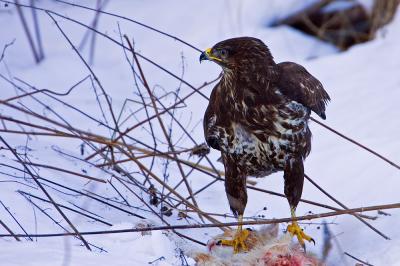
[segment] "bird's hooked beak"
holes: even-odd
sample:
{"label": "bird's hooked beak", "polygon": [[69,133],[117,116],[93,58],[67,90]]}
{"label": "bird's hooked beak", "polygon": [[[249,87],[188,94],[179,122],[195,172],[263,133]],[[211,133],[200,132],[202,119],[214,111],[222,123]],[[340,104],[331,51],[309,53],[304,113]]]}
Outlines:
{"label": "bird's hooked beak", "polygon": [[222,60],[221,59],[217,57],[212,54],[212,48],[209,48],[207,49],[203,52],[201,54],[199,59],[200,63],[204,60],[208,60],[222,62]]}
{"label": "bird's hooked beak", "polygon": [[211,55],[211,48],[206,49],[204,52],[202,52],[199,59],[200,63],[204,60],[209,60]]}

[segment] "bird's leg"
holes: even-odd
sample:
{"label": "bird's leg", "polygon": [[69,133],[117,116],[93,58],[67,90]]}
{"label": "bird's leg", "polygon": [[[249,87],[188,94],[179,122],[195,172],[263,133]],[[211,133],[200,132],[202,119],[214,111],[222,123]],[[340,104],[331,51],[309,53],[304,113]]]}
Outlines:
{"label": "bird's leg", "polygon": [[225,168],[225,189],[229,204],[232,211],[236,218],[238,216],[238,226],[237,230],[235,234],[231,240],[222,240],[218,243],[224,245],[232,246],[235,254],[241,251],[247,251],[248,249],[245,242],[249,235],[249,230],[242,230],[243,215],[247,202],[246,179],[246,175],[242,172],[238,171],[239,167],[235,163],[235,161],[226,157],[222,152]]}
{"label": "bird's leg", "polygon": [[245,241],[249,235],[249,230],[245,229],[246,230],[242,230],[242,227],[243,215],[239,215],[238,218],[238,222],[239,224],[236,232],[232,240],[226,240],[224,239],[219,241],[218,244],[228,246],[232,246],[234,250],[234,254],[235,254],[239,253],[242,249],[242,251],[248,251],[248,249],[245,243]]}
{"label": "bird's leg", "polygon": [[296,207],[300,200],[302,192],[304,180],[304,168],[302,159],[297,157],[293,157],[288,160],[285,167],[284,172],[285,185],[284,192],[288,200],[291,209],[291,213],[292,223],[288,225],[287,230],[292,236],[296,236],[300,244],[305,251],[305,245],[304,240],[311,242],[315,242],[312,238],[304,233],[302,229],[298,225],[295,213]]}
{"label": "bird's leg", "polygon": [[306,249],[304,240],[306,240],[315,244],[315,243],[314,239],[309,236],[305,234],[298,224],[296,220],[295,210],[296,208],[292,206],[291,207],[291,211],[292,223],[288,225],[287,230],[291,235],[292,237],[295,236],[296,236],[301,246],[302,246],[305,252]]}

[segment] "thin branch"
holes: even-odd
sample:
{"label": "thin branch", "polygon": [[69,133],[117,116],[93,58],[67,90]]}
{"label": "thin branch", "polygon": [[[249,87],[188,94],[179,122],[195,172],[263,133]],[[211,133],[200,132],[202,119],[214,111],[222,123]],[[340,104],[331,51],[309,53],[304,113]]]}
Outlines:
{"label": "thin branch", "polygon": [[26,162],[25,164],[28,165],[35,166],[37,167],[50,169],[66,173],[76,176],[78,176],[91,180],[103,183],[107,183],[107,181],[103,179],[97,178],[83,174],[65,169],[60,168],[58,167],[47,165],[35,163]]}
{"label": "thin branch", "polygon": [[[32,201],[30,197],[21,193],[20,193],[23,197],[35,207],[52,221],[58,226],[64,230],[65,232],[70,233],[60,222],[56,220],[46,212],[46,210],[42,208],[34,202]],[[95,247],[96,248],[102,251],[106,251],[105,250],[92,244],[88,242],[89,246]],[[75,238],[80,239],[80,235],[75,234],[74,237],[77,237]],[[34,207],[33,210],[35,210]],[[35,216],[36,218],[36,213]],[[34,212],[35,214],[35,211]],[[29,238],[29,235],[28,236]]]}
{"label": "thin branch", "polygon": [[[124,182],[122,181],[125,181],[119,178],[116,178],[117,180],[118,181],[123,185],[133,194],[150,210],[163,222],[169,226],[171,226],[163,217],[153,210],[149,204],[148,204],[135,192]],[[199,241],[187,236],[173,230],[173,232],[177,234],[177,235],[190,240],[198,244],[200,244],[204,246],[206,246],[207,245],[200,241]]]}
{"label": "thin branch", "polygon": [[[10,211],[8,207],[7,208],[1,200],[0,199],[0,203],[13,219],[18,225],[25,234],[29,234],[26,231],[20,223]],[[29,237],[30,240],[33,241],[33,239]]]}
{"label": "thin branch", "polygon": [[161,185],[163,186],[169,191],[177,197],[184,202],[185,205],[194,210],[195,210],[200,213],[206,218],[210,221],[214,223],[220,223],[218,220],[203,213],[200,209],[189,202],[177,192],[151,171],[144,165],[141,162],[119,147],[117,146],[118,149],[128,157],[131,158],[134,163],[142,170],[147,173],[155,180]]}
{"label": "thin branch", "polygon": [[13,233],[13,232],[0,218],[0,225],[1,225],[5,228],[7,232],[10,232],[8,233],[16,239],[14,240],[21,241],[17,235]]}
{"label": "thin branch", "polygon": [[[347,207],[331,195],[321,187],[308,176],[305,174],[304,173],[304,177],[319,190],[328,197],[340,206],[345,209],[349,209]],[[381,236],[385,239],[388,240],[390,240],[390,238],[383,233],[381,232],[369,223],[362,218],[356,213],[354,213],[354,217],[355,217],[360,221],[366,225],[368,227]]]}
{"label": "thin branch", "polygon": [[[293,217],[287,217],[289,218],[272,219],[257,221],[248,221],[236,222],[213,224],[199,224],[183,225],[163,226],[159,226],[140,228],[135,228],[115,230],[99,231],[94,231],[80,232],[84,235],[94,235],[113,234],[135,232],[157,231],[164,230],[169,230],[173,229],[177,230],[186,229],[194,229],[222,227],[244,225],[262,225],[284,223],[293,222]],[[355,208],[346,210],[308,215],[296,217],[296,221],[308,220],[317,219],[348,214],[359,212],[374,211],[379,210],[392,209],[396,209],[400,208],[400,203],[396,203],[392,204],[378,205],[372,206]],[[31,237],[48,237],[71,236],[75,236],[77,233],[53,233],[49,234],[36,234],[28,235]],[[0,234],[0,237],[12,237],[12,235],[8,234]],[[27,236],[22,234],[18,234],[15,236],[22,237]]]}
{"label": "thin branch", "polygon": [[357,258],[358,257],[356,257],[352,255],[347,252],[344,252],[344,254],[357,261],[368,266],[373,266],[373,265],[362,260]]}
{"label": "thin branch", "polygon": [[85,246],[88,250],[91,250],[88,243],[78,231],[76,228],[63,212],[54,201],[50,195],[43,186],[38,180],[37,178],[26,165],[19,156],[16,152],[5,140],[1,135],[0,139],[14,155],[21,164],[33,179],[38,186],[46,196],[51,202],[56,209],[61,215],[73,230],[77,236],[81,239]]}
{"label": "thin branch", "polygon": [[369,152],[379,158],[385,161],[399,170],[400,170],[400,166],[383,156],[369,148],[362,144],[348,137],[334,129],[323,123],[311,117],[310,119],[316,123],[334,133],[339,136],[356,145]]}
{"label": "thin branch", "polygon": [[2,51],[2,53],[0,57],[0,62],[4,59],[6,50],[7,50],[7,48],[14,44],[16,39],[13,39],[12,41],[6,44],[5,45]]}
{"label": "thin branch", "polygon": [[54,0],[57,2],[63,3],[72,6],[78,7],[89,10],[97,12],[108,15],[114,17],[129,21],[136,24],[165,36],[166,36],[175,40],[199,52],[203,52],[201,50],[187,42],[175,36],[162,31],[147,25],[141,22],[116,14],[108,12],[101,10],[94,9],[86,6],[81,5],[60,0]]}
{"label": "thin branch", "polygon": [[14,0],[15,2],[14,4],[16,5],[17,11],[19,15],[23,28],[28,39],[29,44],[34,57],[36,63],[38,63],[41,61],[40,57],[37,52],[32,36],[27,23],[23,12],[21,8],[21,3],[20,5],[19,0]]}
{"label": "thin branch", "polygon": [[[35,33],[36,37],[36,41],[38,46],[38,53],[39,59],[41,62],[44,58],[45,57],[44,52],[42,41],[40,28],[36,9],[32,9],[32,15],[34,26]],[[35,4],[35,0],[30,0],[30,3],[33,7]]]}
{"label": "thin branch", "polygon": [[92,199],[102,203],[113,208],[118,210],[136,217],[142,219],[146,219],[146,218],[142,216],[137,214],[130,211],[128,211],[115,205],[93,196],[74,189],[60,184],[42,177],[41,177],[37,179],[39,179],[44,180],[49,183],[56,185],[63,188],[74,192]]}
{"label": "thin branch", "polygon": [[84,59],[78,50],[66,34],[62,29],[55,18],[50,14],[54,12],[52,12],[46,11],[47,15],[52,19],[56,26],[67,41],[84,64],[91,74],[96,82],[99,86],[105,98],[112,118],[115,125],[115,130],[119,132],[119,128],[109,97],[101,83],[97,76],[89,65]]}
{"label": "thin branch", "polygon": [[[157,115],[157,119],[159,123],[163,133],[168,143],[169,149],[173,152],[175,152],[175,149],[168,134],[164,124],[160,116],[156,102],[155,97],[152,93],[145,76],[140,63],[131,44],[127,35],[124,35],[125,38],[134,59],[138,68],[139,72],[143,82],[143,84],[147,91],[150,97],[153,107],[154,111]],[[196,201],[189,183],[187,179],[181,164],[180,163],[176,154],[174,153],[172,155],[177,164],[179,171],[188,191],[194,206],[198,208],[198,205]],[[201,214],[199,214],[199,218],[203,220]]]}
{"label": "thin branch", "polygon": [[[87,80],[90,76],[87,76],[75,84],[69,89],[64,93],[60,93],[56,92],[46,89],[34,90],[36,91],[26,93],[21,95],[15,96],[4,100],[0,100],[0,104],[8,102],[14,100],[19,99],[24,97],[34,95],[32,94],[43,93],[45,92],[59,96],[65,96],[69,95],[72,91],[74,89],[80,85],[82,83]],[[0,76],[0,77],[8,81],[1,73]],[[17,78],[15,79],[18,80],[21,82],[23,82],[23,81]]]}
{"label": "thin branch", "polygon": [[[102,223],[109,226],[112,226],[112,224],[102,220],[98,218],[87,214],[69,207],[62,204],[56,203],[60,208],[66,209],[73,212],[81,215],[94,220],[98,222]],[[19,190],[17,192],[21,193],[21,194],[29,196],[29,197],[49,203],[51,203],[50,201],[34,195],[30,193]]]}

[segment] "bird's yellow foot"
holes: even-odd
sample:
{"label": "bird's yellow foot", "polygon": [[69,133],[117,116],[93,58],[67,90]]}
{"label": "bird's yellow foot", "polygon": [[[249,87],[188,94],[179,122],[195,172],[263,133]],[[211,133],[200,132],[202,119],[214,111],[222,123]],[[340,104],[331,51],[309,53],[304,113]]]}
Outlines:
{"label": "bird's yellow foot", "polygon": [[305,244],[304,240],[306,240],[309,242],[313,242],[315,246],[315,242],[314,239],[309,236],[305,234],[298,224],[297,222],[293,221],[292,223],[288,225],[287,230],[291,235],[292,237],[295,236],[296,236],[300,244],[303,248],[305,251]]}
{"label": "bird's yellow foot", "polygon": [[242,230],[240,227],[235,234],[235,236],[230,240],[223,239],[223,240],[218,241],[217,245],[219,245],[232,246],[234,250],[234,254],[236,254],[240,252],[241,251],[248,251],[248,249],[245,243],[245,241],[248,237],[250,233],[250,232],[248,229]]}

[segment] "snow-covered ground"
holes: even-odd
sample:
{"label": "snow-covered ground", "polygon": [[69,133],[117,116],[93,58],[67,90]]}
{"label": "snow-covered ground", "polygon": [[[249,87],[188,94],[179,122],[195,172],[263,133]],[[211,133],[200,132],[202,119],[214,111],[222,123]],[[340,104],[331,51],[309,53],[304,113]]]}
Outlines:
{"label": "snow-covered ground", "polygon": [[[314,1],[158,1],[126,1],[112,0],[104,10],[137,20],[179,37],[203,50],[226,38],[246,35],[260,38],[269,46],[277,62],[290,60],[302,64],[322,82],[332,99],[327,108],[326,124],[400,164],[400,59],[400,14],[380,32],[374,41],[356,46],[341,54],[335,48],[286,27],[268,28],[267,23]],[[180,265],[185,263],[175,243],[160,230],[148,235],[132,233],[84,237],[97,248],[90,252],[75,238],[40,238],[18,242],[11,238],[1,238],[0,265],[144,265],[154,261],[153,265]],[[348,207],[359,207],[399,202],[400,171],[385,162],[312,122],[313,149],[305,164],[306,173],[331,194]],[[47,14],[38,12],[46,59],[36,66],[16,11],[12,4],[7,7],[0,5],[0,50],[15,39],[14,44],[8,47],[0,64],[0,74],[30,91],[18,78],[40,89],[44,88],[63,93],[90,73]],[[336,240],[328,258],[328,265],[354,265],[355,261],[343,255],[345,251],[374,265],[400,265],[400,210],[388,210],[389,216],[379,215],[375,212],[367,213],[379,217],[370,223],[392,239],[385,240],[351,215],[325,219]],[[179,76],[197,87],[218,76],[221,68],[211,63],[198,64],[199,53],[179,42],[124,20],[101,14],[98,29],[120,42],[118,24],[122,32],[135,40],[135,49]],[[28,177],[6,165],[21,167],[9,151],[0,148],[0,199],[29,233],[44,233],[63,232],[61,228],[32,205],[18,190],[45,198]],[[0,132],[1,136],[21,153],[28,143],[28,158],[33,162],[81,171],[85,174],[106,180],[111,178],[112,170],[102,171],[86,163],[60,155],[60,151],[83,158],[91,153],[80,156],[80,141],[40,136],[30,137]],[[97,36],[93,70],[112,99],[112,105],[119,113],[125,99],[135,97],[132,73],[121,48],[101,36]],[[77,195],[43,182],[55,200],[70,207],[74,204],[96,213],[114,229],[132,228],[140,219]],[[268,218],[289,217],[289,207],[285,199],[250,190],[246,216],[264,215]],[[72,175],[44,168],[36,169],[40,175],[80,191],[84,189],[107,197],[119,197],[111,187],[101,183],[89,183]],[[201,120],[208,101],[197,94],[187,100],[185,109],[178,111],[192,136],[199,144],[204,141]],[[37,97],[55,110],[67,121],[82,130],[110,137],[111,132],[86,117],[43,95]],[[143,61],[143,68],[151,87],[158,93],[180,90],[181,95],[189,94],[192,90],[150,64]],[[59,98],[102,120],[91,83],[87,80],[68,95]],[[222,182],[218,182],[198,195],[197,202],[204,211],[215,213],[230,213]],[[37,4],[88,24],[92,21],[94,13],[51,1],[35,1]],[[65,212],[80,231],[107,230],[109,226],[70,212]],[[74,23],[55,17],[62,28],[77,47],[86,30]],[[278,173],[257,181],[257,187],[283,193],[283,173]],[[27,97],[10,102],[19,106],[26,106],[57,121],[62,121],[33,99]],[[306,181],[304,187],[303,198],[334,206],[332,201]],[[320,254],[324,235],[317,225],[305,225],[307,233],[316,239],[315,247],[308,245],[311,251]],[[221,231],[217,229],[189,229],[181,232],[203,242]],[[40,121],[0,104],[0,115],[31,122]],[[0,101],[21,93],[1,77],[0,82]],[[190,176],[189,183],[196,190],[213,180],[199,172]],[[4,208],[0,205],[0,219],[15,232],[24,233]],[[301,215],[328,211],[300,202],[297,213]],[[62,220],[52,205],[30,198],[58,221]],[[125,209],[148,218],[161,225],[150,212],[118,205]],[[177,166],[170,166],[169,181],[172,186],[179,180]],[[146,209],[133,195],[122,189],[125,197],[134,206]],[[183,224],[187,222],[178,219],[178,212],[174,211],[172,216],[164,218],[171,224]],[[147,130],[137,130],[134,135],[151,145]],[[157,173],[162,174],[165,161],[158,159],[154,168]],[[190,148],[194,145],[186,138],[179,142],[179,147]],[[217,162],[218,154],[213,150],[210,157],[219,169],[224,168]],[[4,122],[0,128],[21,130],[10,122]],[[74,1],[94,7],[94,1]],[[208,96],[212,88],[208,86],[202,92]],[[192,216],[190,223],[199,222],[198,217]],[[174,131],[173,139],[178,140],[180,136]],[[178,192],[187,195],[182,185]],[[6,234],[5,228],[0,227],[0,234]],[[87,58],[87,44],[82,54]],[[139,108],[132,103],[130,111]],[[160,150],[167,151],[166,146],[160,145]],[[26,15],[30,18],[30,10],[25,10]],[[233,221],[219,217],[219,221]],[[64,220],[61,225],[68,227]],[[281,224],[282,231],[287,227]],[[192,260],[185,258],[190,265]]]}

